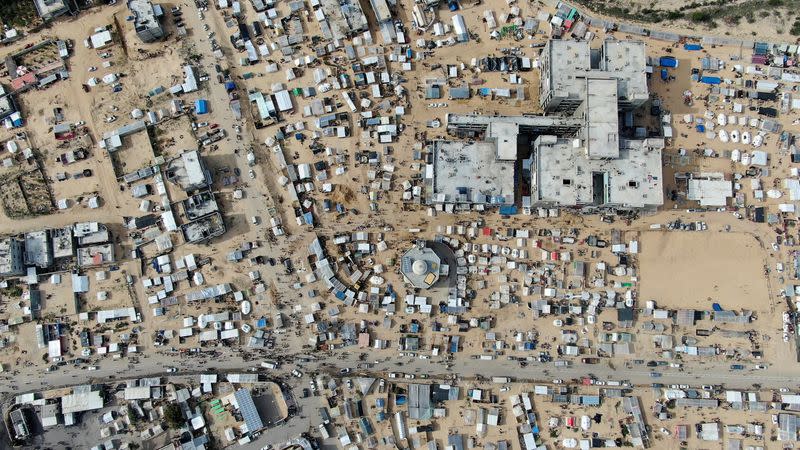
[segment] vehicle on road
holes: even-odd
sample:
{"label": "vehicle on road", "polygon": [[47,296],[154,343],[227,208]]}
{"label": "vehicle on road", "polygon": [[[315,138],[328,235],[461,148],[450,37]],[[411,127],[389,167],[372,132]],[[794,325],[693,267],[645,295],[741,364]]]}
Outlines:
{"label": "vehicle on road", "polygon": [[294,376],[298,378],[301,378],[303,375],[304,374],[300,371],[296,369],[293,369],[291,373],[293,377]]}
{"label": "vehicle on road", "polygon": [[249,178],[254,179],[255,179],[255,174],[254,170],[250,169],[248,172]]}
{"label": "vehicle on road", "polygon": [[174,367],[167,367],[166,369],[168,373],[176,373],[178,370],[178,368]]}
{"label": "vehicle on road", "polygon": [[730,366],[730,370],[742,370],[746,367],[742,364],[733,364]]}
{"label": "vehicle on road", "polygon": [[343,368],[338,372],[341,374],[345,374],[350,373],[352,369],[350,368]]}
{"label": "vehicle on road", "polygon": [[649,374],[651,378],[659,378],[663,375],[659,372],[650,372]]}
{"label": "vehicle on road", "polygon": [[587,357],[581,359],[581,362],[585,364],[596,364],[599,362],[599,358],[593,357]]}

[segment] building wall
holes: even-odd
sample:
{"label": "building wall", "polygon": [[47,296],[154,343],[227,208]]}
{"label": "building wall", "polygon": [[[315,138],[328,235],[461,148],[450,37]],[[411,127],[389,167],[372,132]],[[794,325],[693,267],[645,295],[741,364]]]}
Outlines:
{"label": "building wall", "polygon": [[151,27],[147,28],[137,29],[137,35],[142,41],[147,43],[154,42],[161,39],[164,35],[163,28],[159,25],[160,26]]}
{"label": "building wall", "polygon": [[0,276],[16,276],[24,274],[24,243],[16,238],[8,238],[0,242],[0,260],[2,260],[2,264],[0,264]]}

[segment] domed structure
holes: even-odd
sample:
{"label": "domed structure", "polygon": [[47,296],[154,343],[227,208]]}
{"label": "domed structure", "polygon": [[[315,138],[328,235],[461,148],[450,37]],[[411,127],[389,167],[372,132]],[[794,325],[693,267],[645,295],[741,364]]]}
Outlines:
{"label": "domed structure", "polygon": [[405,281],[417,288],[424,289],[430,288],[438,282],[442,276],[447,277],[448,271],[448,266],[442,263],[442,257],[433,249],[434,243],[423,242],[425,243],[418,243],[407,251],[401,258],[401,273],[405,276]]}
{"label": "domed structure", "polygon": [[428,271],[428,267],[427,263],[423,260],[417,260],[413,262],[412,267],[412,272],[416,275],[420,276],[424,275]]}

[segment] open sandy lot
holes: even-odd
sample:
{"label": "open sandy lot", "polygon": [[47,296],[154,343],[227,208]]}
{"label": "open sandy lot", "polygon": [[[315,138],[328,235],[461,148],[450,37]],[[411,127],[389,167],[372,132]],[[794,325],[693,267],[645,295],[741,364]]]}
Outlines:
{"label": "open sandy lot", "polygon": [[641,300],[656,300],[659,306],[674,308],[699,308],[710,309],[712,302],[720,303],[724,309],[747,309],[759,311],[769,310],[769,297],[766,282],[763,273],[764,255],[758,242],[751,235],[736,233],[708,233],[674,232],[668,233],[643,233],[641,241],[643,252],[640,257],[641,271]]}

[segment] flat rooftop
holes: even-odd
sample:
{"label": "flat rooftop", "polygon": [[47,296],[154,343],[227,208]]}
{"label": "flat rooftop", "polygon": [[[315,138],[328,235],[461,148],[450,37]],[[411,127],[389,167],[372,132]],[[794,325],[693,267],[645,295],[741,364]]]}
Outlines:
{"label": "flat rooftop", "polygon": [[220,210],[213,194],[209,191],[205,191],[190,196],[185,200],[182,203],[186,217],[190,220],[194,220],[217,211]]}
{"label": "flat rooftop", "polygon": [[48,268],[52,263],[49,234],[47,230],[29,232],[25,234],[25,264],[29,266],[36,266],[42,268]]}
{"label": "flat rooftop", "polygon": [[662,139],[650,139],[635,141],[621,140],[618,159],[588,159],[584,147],[574,145],[574,140],[557,138],[553,136],[540,136],[534,144],[534,163],[532,169],[532,177],[531,196],[534,203],[568,206],[598,205],[641,208],[651,206],[659,206],[663,204],[662,164],[661,155],[664,144]]}
{"label": "flat rooftop", "polygon": [[432,144],[434,159],[431,170],[426,171],[426,176],[432,184],[432,189],[428,189],[428,203],[465,203],[488,204],[514,204],[514,160],[499,160],[496,155],[497,147],[495,142],[483,142],[436,141]]}
{"label": "flat rooftop", "polygon": [[587,154],[589,158],[616,158],[619,154],[619,146],[617,98],[617,80],[589,78],[586,82],[586,122],[585,129]]}
{"label": "flat rooftop", "polygon": [[186,241],[191,243],[200,242],[222,235],[226,230],[222,216],[219,212],[216,212],[194,221],[188,223],[181,226],[182,232]]}
{"label": "flat rooftop", "polygon": [[147,28],[151,28],[159,25],[158,21],[152,2],[148,0],[129,0],[127,6],[134,15],[134,24],[137,30],[141,27]]}
{"label": "flat rooftop", "polygon": [[582,96],[584,87],[577,79],[585,76],[587,72],[591,70],[591,51],[588,41],[562,40],[549,40],[544,50],[549,58],[549,66],[544,68],[549,76],[542,76],[542,92],[552,90],[564,96],[575,97]]}
{"label": "flat rooftop", "polygon": [[603,56],[601,63],[603,70],[608,73],[619,81],[617,88],[620,101],[633,101],[639,99],[645,99],[649,98],[646,69],[647,62],[645,42],[626,40],[622,41],[606,39],[603,43],[602,50]]}
{"label": "flat rooftop", "polygon": [[342,39],[357,33],[367,30],[369,24],[358,0],[321,0],[320,5],[329,26],[333,39]]}
{"label": "flat rooftop", "polygon": [[107,244],[93,245],[86,247],[79,248],[77,252],[77,263],[79,267],[87,267],[96,266],[115,261],[113,244]]}
{"label": "flat rooftop", "polygon": [[496,147],[496,154],[498,159],[503,160],[516,160],[517,156],[517,140],[519,132],[519,125],[513,122],[492,122],[487,129],[487,140],[494,140]]}
{"label": "flat rooftop", "polygon": [[51,236],[53,240],[53,254],[54,258],[61,258],[72,257],[74,254],[73,235],[71,226],[51,230]]}
{"label": "flat rooftop", "polygon": [[202,188],[210,184],[210,176],[205,169],[198,151],[195,150],[182,153],[180,157],[169,162],[168,167],[168,179],[177,184],[185,191],[191,191]]}
{"label": "flat rooftop", "polygon": [[63,0],[34,0],[34,3],[38,13],[39,13],[40,17],[47,19],[65,12],[69,10],[67,3]]}

